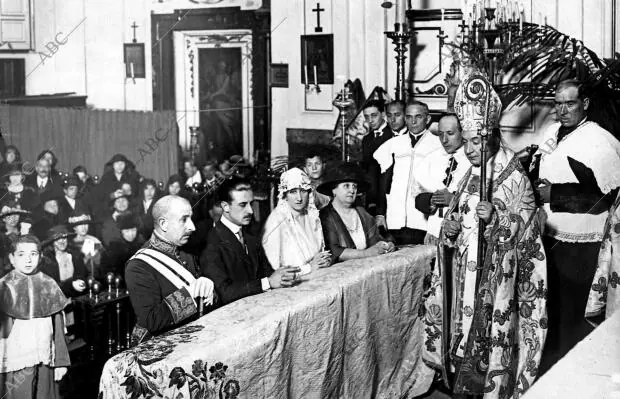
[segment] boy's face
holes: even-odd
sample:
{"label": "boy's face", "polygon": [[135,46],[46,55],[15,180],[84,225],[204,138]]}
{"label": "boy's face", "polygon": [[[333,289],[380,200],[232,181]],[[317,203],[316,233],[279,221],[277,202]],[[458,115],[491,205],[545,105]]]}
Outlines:
{"label": "boy's face", "polygon": [[9,260],[15,270],[23,274],[28,275],[36,273],[40,255],[39,251],[35,243],[19,243],[14,253],[9,254]]}

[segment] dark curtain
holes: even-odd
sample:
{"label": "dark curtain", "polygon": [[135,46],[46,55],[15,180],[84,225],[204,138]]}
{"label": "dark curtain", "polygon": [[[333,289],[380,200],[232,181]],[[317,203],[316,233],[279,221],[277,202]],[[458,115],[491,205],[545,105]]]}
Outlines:
{"label": "dark curtain", "polygon": [[36,157],[43,149],[51,149],[59,159],[57,170],[69,173],[76,165],[84,165],[91,175],[102,175],[104,166],[115,153],[125,154],[136,166],[139,173],[146,177],[165,182],[171,174],[176,173],[178,168],[178,130],[174,111],[140,112],[136,111],[112,111],[60,108],[26,107],[22,106],[0,105],[0,125],[6,145],[11,144],[18,146],[23,160],[34,163]]}

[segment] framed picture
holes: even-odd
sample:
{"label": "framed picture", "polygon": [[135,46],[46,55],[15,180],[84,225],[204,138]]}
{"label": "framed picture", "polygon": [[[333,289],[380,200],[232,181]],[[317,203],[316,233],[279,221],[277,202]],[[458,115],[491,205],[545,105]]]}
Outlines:
{"label": "framed picture", "polygon": [[144,43],[124,43],[124,61],[126,68],[126,78],[145,78],[145,52]]}
{"label": "framed picture", "polygon": [[270,79],[271,87],[288,88],[289,86],[289,77],[288,64],[271,64],[270,73]]}
{"label": "framed picture", "polygon": [[320,35],[301,35],[301,84],[334,84],[333,53],[333,34],[322,34]]}

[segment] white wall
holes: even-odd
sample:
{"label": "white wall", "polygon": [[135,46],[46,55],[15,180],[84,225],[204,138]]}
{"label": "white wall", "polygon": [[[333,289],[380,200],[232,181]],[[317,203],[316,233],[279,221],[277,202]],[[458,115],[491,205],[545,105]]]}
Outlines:
{"label": "white wall", "polygon": [[[306,101],[310,99],[327,109],[336,92],[335,88],[322,86],[323,92],[320,99],[314,94],[306,95],[300,80],[300,36],[306,33],[312,34],[316,15],[312,10],[318,2],[309,0],[272,0],[272,63],[289,63],[289,88],[272,88],[273,99],[272,130],[272,156],[287,155],[286,128],[333,129],[337,115],[337,111],[309,111],[305,109]],[[380,7],[381,0],[322,0],[320,5],[327,10],[320,19],[329,20],[330,24],[323,33],[334,33],[334,63],[335,75],[343,75],[350,79],[360,78],[367,94],[377,85],[386,87],[393,97],[395,81],[395,64],[393,46],[385,37],[383,31],[392,30],[394,19],[394,8],[386,11]],[[580,40],[602,57],[611,57],[611,35],[612,29],[611,0],[531,0],[523,2],[528,21],[540,23],[540,16],[547,17],[547,22],[561,31],[569,34]],[[538,116],[528,134],[513,135],[508,128],[507,136],[515,148],[538,141],[538,133],[544,124],[549,122],[549,118]],[[420,9],[460,8],[461,0],[411,0],[412,7]],[[620,33],[616,49],[620,48]],[[509,114],[509,118],[520,118]]]}
{"label": "white wall", "polygon": [[[333,129],[338,112],[331,106],[331,102],[342,87],[337,85],[321,86],[322,93],[318,96],[313,93],[306,95],[304,86],[301,82],[301,61],[300,36],[304,34],[313,34],[316,20],[316,13],[310,11],[317,6],[314,0],[275,0],[271,2],[272,42],[272,63],[285,63],[289,65],[289,88],[272,88],[272,139],[271,150],[272,156],[287,155],[286,128]],[[387,12],[380,6],[381,2],[376,0],[324,0],[319,3],[327,10],[321,14],[321,24],[324,28],[323,34],[334,33],[334,76],[342,75],[347,79],[360,78],[367,96],[375,86],[386,87],[394,97],[395,75],[390,68],[386,77],[386,58],[391,68],[394,55],[392,44],[385,39],[384,31],[393,29],[394,18],[393,11]],[[325,109],[325,111],[306,111],[306,101],[310,107]]]}
{"label": "white wall", "polygon": [[[34,2],[34,37],[35,51],[27,53],[1,53],[0,58],[25,58],[26,80],[26,95],[32,95],[74,92],[79,95],[87,95],[87,104],[103,109],[152,110],[152,103],[150,25],[150,0],[45,0]],[[124,79],[125,71],[123,60],[123,43],[130,43],[133,38],[133,30],[131,26],[135,20],[138,27],[136,31],[138,42],[145,42],[146,79],[136,79],[135,86],[130,79]],[[55,55],[46,46],[50,41],[54,42],[57,37],[60,42],[66,40],[66,44],[60,45]],[[44,52],[50,59],[39,54]]]}

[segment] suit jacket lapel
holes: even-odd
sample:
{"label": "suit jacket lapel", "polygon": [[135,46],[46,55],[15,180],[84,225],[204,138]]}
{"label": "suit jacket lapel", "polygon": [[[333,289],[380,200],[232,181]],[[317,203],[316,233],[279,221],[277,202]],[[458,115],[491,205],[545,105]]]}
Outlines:
{"label": "suit jacket lapel", "polygon": [[220,221],[216,224],[216,228],[222,240],[223,244],[227,246],[239,255],[241,259],[244,263],[247,271],[252,275],[256,275],[256,269],[253,261],[248,254],[255,252],[251,250],[248,244],[248,236],[244,233],[244,238],[245,242],[248,247],[248,252],[246,255],[245,249],[235,234]]}

